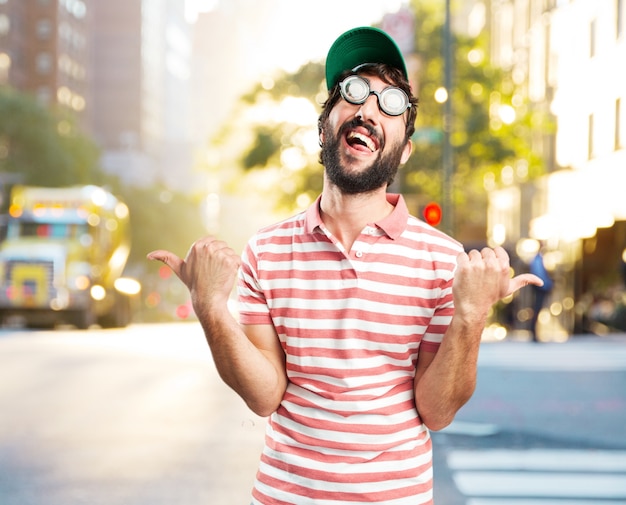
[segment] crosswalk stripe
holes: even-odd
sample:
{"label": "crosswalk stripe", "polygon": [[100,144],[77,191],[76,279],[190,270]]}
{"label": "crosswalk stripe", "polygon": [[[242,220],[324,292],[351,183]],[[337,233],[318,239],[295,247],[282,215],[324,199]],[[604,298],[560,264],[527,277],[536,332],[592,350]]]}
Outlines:
{"label": "crosswalk stripe", "polygon": [[626,498],[626,480],[623,475],[558,473],[547,473],[484,471],[463,471],[454,473],[453,478],[459,491],[467,496],[533,497],[584,498]]}
{"label": "crosswalk stripe", "polygon": [[494,449],[474,450],[453,450],[447,456],[447,464],[452,472],[452,477],[458,490],[468,498],[467,505],[597,505],[604,503],[615,505],[626,505],[626,451],[557,449],[541,449],[520,450]]}
{"label": "crosswalk stripe", "polygon": [[449,425],[440,431],[443,433],[479,437],[490,436],[497,433],[501,430],[497,425],[488,423],[478,423],[462,421],[456,419]]}
{"label": "crosswalk stripe", "polygon": [[511,368],[523,370],[596,371],[613,371],[626,370],[626,346],[622,343],[587,343],[567,343],[563,344],[553,343],[542,344],[503,342],[482,345],[479,356],[478,366],[496,368]]}
{"label": "crosswalk stripe", "polygon": [[[496,498],[480,498],[476,499],[472,498],[467,501],[465,505],[602,505],[596,500],[591,501],[587,500],[577,500],[573,501],[570,499],[508,499]],[[626,505],[626,501],[620,500],[619,501],[611,500],[610,502],[606,502],[606,505]]]}
{"label": "crosswalk stripe", "polygon": [[494,449],[481,451],[459,450],[453,451],[447,458],[448,467],[452,469],[471,470],[515,470],[593,472],[626,472],[626,451],[570,450],[533,449],[519,450]]}

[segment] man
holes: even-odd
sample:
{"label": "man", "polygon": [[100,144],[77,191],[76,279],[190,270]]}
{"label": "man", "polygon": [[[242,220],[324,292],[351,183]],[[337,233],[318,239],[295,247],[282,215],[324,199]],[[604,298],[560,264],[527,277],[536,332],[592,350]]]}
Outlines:
{"label": "man", "polygon": [[[329,97],[319,118],[320,158],[325,168],[323,193],[307,211],[256,233],[240,257],[223,242],[208,236],[194,243],[184,260],[167,251],[154,251],[148,257],[166,262],[188,287],[220,375],[258,415],[269,417],[264,448],[253,492],[253,504],[432,504],[432,459],[429,429],[439,430],[449,424],[474,391],[478,350],[485,319],[492,304],[526,284],[541,282],[529,274],[510,279],[508,255],[501,248],[465,253],[456,241],[409,215],[402,197],[386,191],[398,168],[410,156],[417,102],[411,93],[404,61],[395,43],[384,32],[370,27],[353,29],[340,36],[327,54],[326,75]],[[240,322],[227,311],[227,301],[239,270]]]}
{"label": "man", "polygon": [[533,311],[530,323],[531,325],[532,342],[540,342],[538,328],[539,324],[539,315],[545,304],[548,296],[552,289],[553,285],[553,281],[545,266],[543,253],[545,250],[545,245],[541,244],[537,253],[530,262],[529,271],[542,280],[543,284],[540,286],[532,286],[533,296],[534,294],[532,310]]}

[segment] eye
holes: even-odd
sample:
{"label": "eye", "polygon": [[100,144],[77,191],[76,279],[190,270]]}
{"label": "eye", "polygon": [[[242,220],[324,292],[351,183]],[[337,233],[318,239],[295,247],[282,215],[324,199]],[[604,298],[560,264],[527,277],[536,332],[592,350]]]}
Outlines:
{"label": "eye", "polygon": [[358,76],[350,76],[342,82],[341,88],[345,99],[354,103],[359,103],[364,101],[369,95],[369,86],[365,80]]}
{"label": "eye", "polygon": [[400,88],[386,88],[381,94],[381,101],[385,111],[391,115],[401,115],[407,108],[409,103],[406,95]]}

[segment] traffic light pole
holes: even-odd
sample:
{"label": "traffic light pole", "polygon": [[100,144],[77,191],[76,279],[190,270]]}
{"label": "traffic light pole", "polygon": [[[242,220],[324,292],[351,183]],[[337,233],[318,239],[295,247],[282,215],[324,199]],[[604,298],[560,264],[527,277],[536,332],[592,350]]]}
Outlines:
{"label": "traffic light pole", "polygon": [[450,0],[446,0],[445,5],[444,46],[444,64],[445,66],[444,85],[447,92],[447,98],[444,104],[443,131],[443,200],[442,204],[443,210],[442,214],[443,226],[443,231],[449,234],[454,234],[454,223],[452,193],[453,189],[453,160],[451,142],[452,118],[452,48]]}

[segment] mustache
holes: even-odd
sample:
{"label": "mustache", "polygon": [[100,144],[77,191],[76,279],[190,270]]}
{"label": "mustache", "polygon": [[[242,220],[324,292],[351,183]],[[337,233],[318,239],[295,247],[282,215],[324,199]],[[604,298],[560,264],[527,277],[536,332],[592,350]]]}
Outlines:
{"label": "mustache", "polygon": [[375,127],[368,123],[364,122],[361,118],[357,116],[343,124],[338,134],[343,135],[347,131],[356,129],[357,127],[365,129],[368,133],[368,135],[376,139],[381,147],[383,146],[384,142]]}

